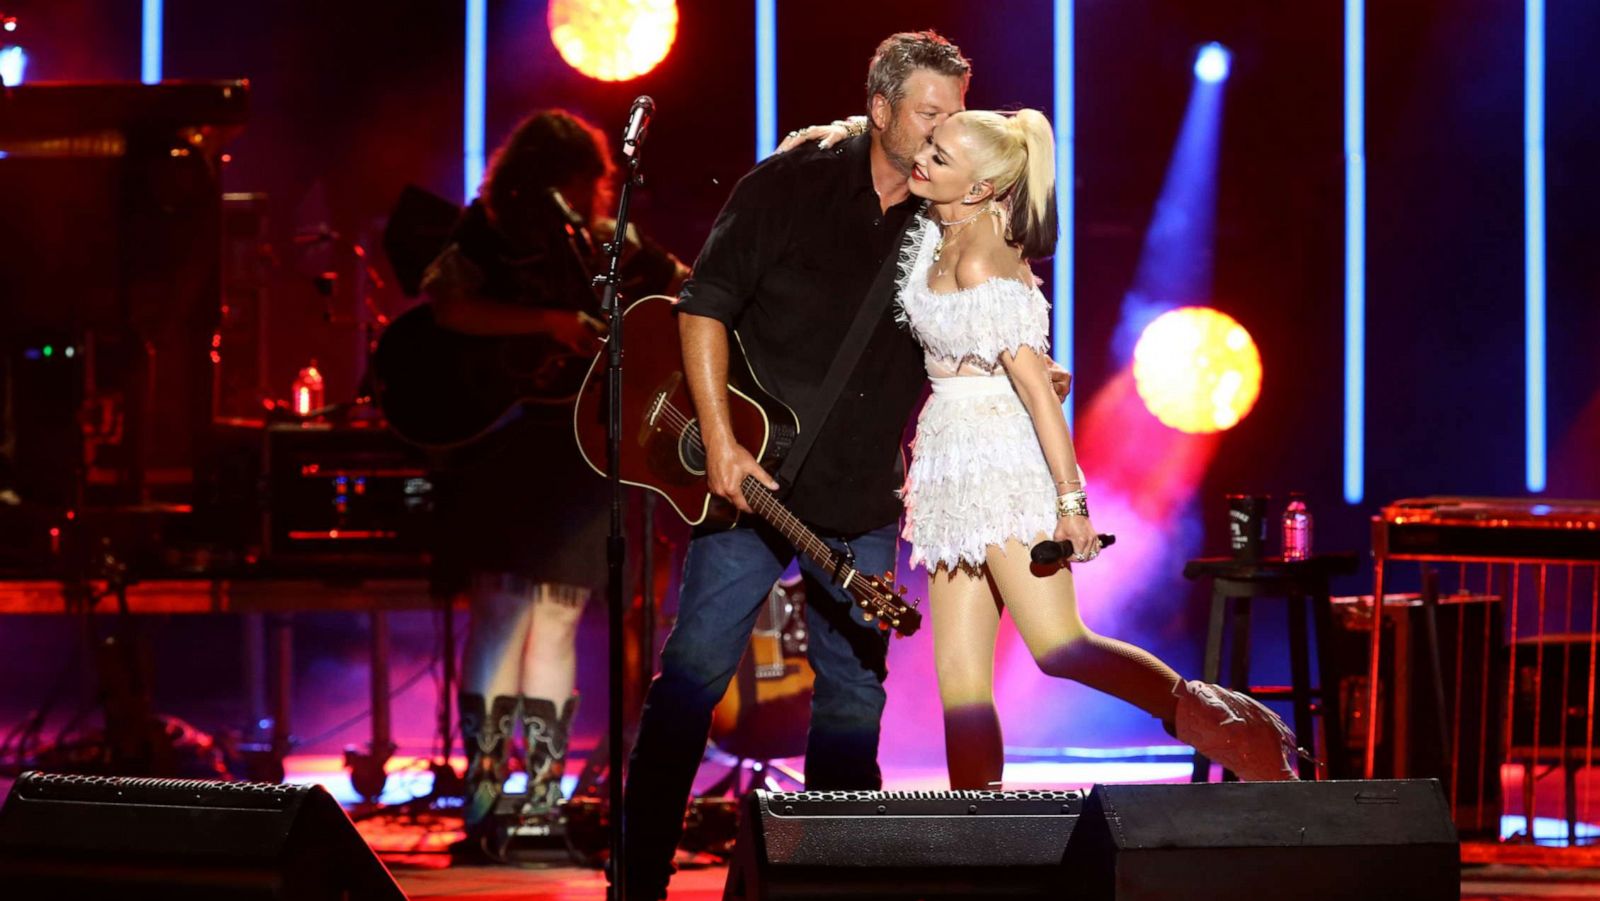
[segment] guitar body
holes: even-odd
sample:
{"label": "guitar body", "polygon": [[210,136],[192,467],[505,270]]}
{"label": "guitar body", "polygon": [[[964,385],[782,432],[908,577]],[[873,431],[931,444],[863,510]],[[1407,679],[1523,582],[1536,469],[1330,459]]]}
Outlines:
{"label": "guitar body", "polygon": [[504,337],[470,336],[438,326],[431,303],[421,304],[403,313],[384,329],[374,356],[373,370],[378,402],[392,428],[407,442],[440,450],[470,443],[520,415],[547,416],[553,421],[567,412],[584,378],[589,357],[571,354],[562,344],[542,335]]}
{"label": "guitar body", "polygon": [[[692,417],[693,405],[684,373],[673,298],[658,295],[637,300],[624,313],[623,339],[622,430],[621,478],[625,483],[653,490],[669,502],[683,519],[694,526],[710,521],[732,524],[734,509],[713,496],[706,486],[704,456],[698,445],[698,428],[680,436],[675,430],[654,425],[663,410],[678,410]],[[729,416],[734,437],[771,471],[799,429],[798,419],[792,410],[761,388],[736,341],[730,342],[729,379]],[[579,391],[574,414],[576,438],[583,457],[598,474],[606,475],[606,351],[595,357]]]}
{"label": "guitar body", "polygon": [[[654,295],[637,301],[625,311],[621,335],[611,335],[606,341],[621,340],[625,363],[619,388],[620,446],[618,465],[622,482],[657,492],[689,524],[734,522],[733,508],[710,493],[705,479],[705,458],[690,392],[685,379],[672,298]],[[852,602],[881,629],[909,636],[920,626],[921,616],[904,598],[905,588],[894,584],[892,572],[878,575],[859,572],[783,505],[771,491],[747,474],[739,487],[752,510],[785,537],[804,557],[829,570]],[[763,390],[744,356],[736,334],[730,344],[728,395],[730,424],[734,438],[772,473],[800,430],[795,412]],[[607,475],[608,347],[597,356],[580,390],[574,410],[574,433],[582,456],[597,474]]]}
{"label": "guitar body", "polygon": [[744,759],[765,761],[805,754],[815,675],[807,660],[804,609],[807,594],[803,578],[777,582],[761,609],[746,653],[722,700],[713,711],[710,738],[722,751]]}

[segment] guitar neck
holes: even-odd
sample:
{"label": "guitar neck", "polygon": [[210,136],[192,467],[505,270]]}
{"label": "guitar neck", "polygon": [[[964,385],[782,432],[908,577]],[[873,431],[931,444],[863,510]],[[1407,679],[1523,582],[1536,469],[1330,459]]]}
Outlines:
{"label": "guitar neck", "polygon": [[[635,302],[626,313],[630,324],[623,334],[638,336],[623,351],[630,355],[632,375],[617,383],[591,367],[579,393],[572,421],[584,459],[596,472],[605,473],[613,464],[624,482],[651,490],[666,498],[685,521],[698,526],[717,514],[711,524],[725,526],[721,499],[710,489],[708,473],[711,464],[694,411],[692,394],[685,382],[683,350],[676,337],[672,298],[656,296]],[[905,596],[907,587],[895,584],[891,556],[883,573],[867,573],[832,547],[783,506],[757,479],[741,477],[736,498],[790,542],[799,557],[823,572],[831,600],[849,604],[853,621],[907,637],[920,628],[921,616]],[[736,339],[729,344],[729,370],[741,377],[728,384],[728,431],[758,459],[781,456],[801,429],[794,412],[764,390],[740,353],[741,347]],[[614,462],[604,424],[613,408],[619,408],[624,427],[634,434],[636,440],[624,441]]]}
{"label": "guitar neck", "polygon": [[835,579],[848,589],[853,588],[856,571],[849,563],[838,563],[835,551],[794,515],[763,485],[752,476],[746,476],[741,484],[741,489],[752,510],[776,528],[798,550],[820,567],[829,570],[840,567]]}
{"label": "guitar neck", "polygon": [[[779,531],[799,553],[832,576],[832,580],[861,608],[867,621],[875,621],[881,629],[894,631],[904,636],[912,635],[920,625],[921,617],[903,598],[906,589],[900,587],[897,594],[891,573],[881,577],[863,574],[851,563],[841,559],[837,553],[788,509],[754,476],[744,476],[739,489],[752,510]],[[672,393],[679,385],[681,373],[669,377],[665,388],[659,388],[641,411],[645,428],[658,430],[670,435],[677,448],[680,465],[687,466],[683,453],[686,449],[703,460],[705,452],[696,420],[671,402]]]}

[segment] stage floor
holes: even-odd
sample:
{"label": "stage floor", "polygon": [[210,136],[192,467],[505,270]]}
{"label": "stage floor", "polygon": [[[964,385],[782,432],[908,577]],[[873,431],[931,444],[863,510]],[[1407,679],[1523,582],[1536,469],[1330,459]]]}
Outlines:
{"label": "stage floor", "polygon": [[[459,866],[438,870],[394,867],[394,874],[412,901],[444,901],[448,899],[471,899],[475,901],[604,901],[606,885],[604,875],[597,870],[568,867],[533,868]],[[673,878],[671,901],[720,901],[726,876],[725,865],[684,871]]]}
{"label": "stage floor", "polygon": [[[389,867],[412,901],[444,901],[448,899],[473,899],[477,901],[604,901],[606,885],[601,870],[569,864],[560,856],[545,858],[557,862],[534,865],[498,866],[452,864],[446,848],[462,836],[454,816],[432,815],[423,820],[382,818],[362,819],[356,810],[359,830]],[[1511,901],[1600,899],[1600,867],[1581,868],[1569,860],[1553,864],[1469,863],[1463,866],[1460,897],[1465,901]],[[728,867],[711,856],[679,855],[679,872],[672,883],[671,901],[720,901]],[[1465,860],[1505,860],[1555,849],[1476,843],[1463,847]]]}
{"label": "stage floor", "polygon": [[[526,869],[507,867],[453,867],[446,869],[418,869],[394,866],[394,873],[412,901],[444,901],[449,898],[483,901],[604,901],[605,881],[599,871],[565,867]],[[1470,868],[1463,874],[1461,897],[1464,901],[1521,901],[1525,899],[1600,899],[1600,871],[1497,866]],[[720,901],[727,867],[716,866],[682,871],[673,881],[670,901]]]}
{"label": "stage floor", "polygon": [[[601,870],[569,864],[564,854],[547,857],[552,863],[522,866],[452,865],[447,848],[462,836],[458,815],[426,812],[419,817],[364,816],[361,804],[348,805],[364,839],[378,853],[412,901],[471,899],[478,901],[605,901],[605,880]],[[1475,844],[1465,847],[1460,897],[1466,901],[1521,901],[1525,899],[1600,899],[1600,848],[1571,849],[1565,859],[1552,859],[1550,846]],[[673,881],[672,901],[716,901],[721,898],[728,867],[707,855],[691,859],[680,856],[680,871]],[[1094,781],[1182,781],[1169,761],[1134,764],[1090,764],[1049,786],[1086,788]],[[318,782],[342,800],[353,801],[353,791],[339,761],[333,757],[291,756],[290,781]],[[1560,787],[1539,785],[1539,835],[1554,838],[1564,830],[1564,823],[1548,815],[1560,813],[1559,797],[1543,797]],[[391,775],[396,796],[385,800],[394,803],[425,790],[424,784],[406,779],[417,774],[417,761],[394,760]],[[942,788],[942,772],[901,769],[894,772],[891,787],[903,790]],[[1584,834],[1593,834],[1597,825],[1589,810],[1590,793],[1600,797],[1600,784],[1580,779]],[[1515,799],[1516,772],[1506,774],[1508,800]],[[1507,831],[1521,829],[1521,818],[1512,814],[1506,818]],[[10,779],[0,778],[0,792],[8,791]],[[1573,852],[1591,867],[1580,868]]]}

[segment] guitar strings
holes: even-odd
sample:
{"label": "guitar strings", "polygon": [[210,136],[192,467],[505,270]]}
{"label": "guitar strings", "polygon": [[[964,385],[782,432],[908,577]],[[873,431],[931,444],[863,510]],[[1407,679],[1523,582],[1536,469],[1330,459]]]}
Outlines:
{"label": "guitar strings", "polygon": [[[771,495],[769,490],[752,476],[746,476],[741,485],[745,492],[747,501],[764,512],[771,514],[784,521],[777,524],[796,545],[802,545],[801,550],[816,556],[826,557],[833,553],[833,549],[807,533],[788,534],[791,530],[782,527],[792,520],[795,526],[804,526]],[[660,412],[660,418],[675,431],[682,435],[688,433],[694,422],[670,403],[663,403]],[[883,607],[882,601],[865,581],[859,582],[850,578],[849,591],[859,599],[872,602],[881,611]],[[691,439],[695,448],[704,454],[703,442],[696,433]],[[849,564],[843,564],[854,574],[855,568]]]}
{"label": "guitar strings", "polygon": [[[768,490],[752,477],[747,476],[745,480],[753,490],[746,490],[746,500],[757,506],[785,521],[792,520],[799,526],[798,520],[771,496]],[[675,430],[681,433],[687,432],[692,425],[692,421],[668,402],[661,409],[662,419]],[[787,535],[798,544],[804,545],[801,549],[817,555],[829,555],[833,551],[827,545],[807,534]],[[704,453],[703,443],[697,436],[692,439],[696,449]],[[741,488],[748,487],[742,482]]]}

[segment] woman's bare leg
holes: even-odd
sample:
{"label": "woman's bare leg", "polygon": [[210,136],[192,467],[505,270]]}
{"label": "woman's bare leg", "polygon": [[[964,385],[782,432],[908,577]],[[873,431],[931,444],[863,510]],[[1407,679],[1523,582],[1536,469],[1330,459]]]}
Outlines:
{"label": "woman's bare leg", "polygon": [[951,573],[942,569],[930,575],[929,590],[938,683],[943,708],[946,756],[952,790],[999,788],[1004,760],[1002,735],[993,697],[994,651],[1001,608],[987,578],[962,571]]}
{"label": "woman's bare leg", "polygon": [[579,623],[589,595],[589,590],[565,585],[541,584],[535,591],[529,627],[525,635],[520,674],[520,688],[522,696],[552,699],[558,706],[573,694],[576,677],[576,641]]}
{"label": "woman's bare leg", "polygon": [[469,596],[470,617],[461,664],[461,690],[490,699],[499,696],[515,697],[518,693],[529,621],[532,614],[533,598],[529,593],[514,590],[505,584],[505,577],[494,574],[481,576],[474,580]]}
{"label": "woman's bare leg", "polygon": [[1003,549],[991,545],[987,557],[987,568],[1022,638],[1042,670],[1049,675],[1071,679],[1130,702],[1170,725],[1176,708],[1175,688],[1181,677],[1157,657],[1133,645],[1100,636],[1085,626],[1078,609],[1073,574],[1066,566],[1041,576],[1033,571],[1028,546],[1011,539]]}

